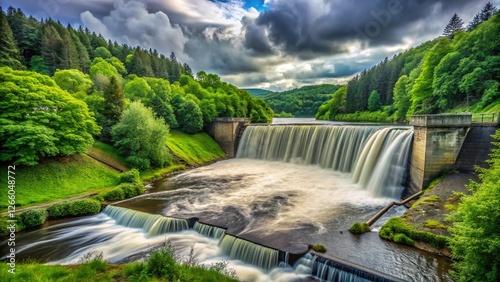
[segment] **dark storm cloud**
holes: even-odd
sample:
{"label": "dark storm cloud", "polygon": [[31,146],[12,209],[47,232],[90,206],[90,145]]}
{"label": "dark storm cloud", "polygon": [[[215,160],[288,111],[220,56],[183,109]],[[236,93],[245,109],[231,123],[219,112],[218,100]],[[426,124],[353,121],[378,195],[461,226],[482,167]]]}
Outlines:
{"label": "dark storm cloud", "polygon": [[265,30],[260,27],[256,25],[254,19],[249,18],[245,16],[242,20],[242,24],[245,31],[244,44],[247,49],[254,51],[257,55],[261,55],[266,56],[275,54],[269,41],[266,34]]}
{"label": "dark storm cloud", "polygon": [[444,0],[440,1],[422,0],[403,0],[373,1],[363,0],[343,1],[339,0],[311,1],[291,0],[281,1],[273,1],[269,11],[262,12],[255,21],[258,25],[267,30],[269,39],[275,46],[279,46],[284,52],[306,58],[328,54],[343,53],[348,42],[359,40],[370,46],[376,46],[400,44],[409,31],[413,30],[416,24],[424,19],[426,27],[419,30],[422,34],[430,30],[442,29],[445,25],[436,27],[436,22],[443,22],[443,16],[446,22],[454,12],[459,12],[466,7],[472,6],[477,10],[484,4],[469,0]]}

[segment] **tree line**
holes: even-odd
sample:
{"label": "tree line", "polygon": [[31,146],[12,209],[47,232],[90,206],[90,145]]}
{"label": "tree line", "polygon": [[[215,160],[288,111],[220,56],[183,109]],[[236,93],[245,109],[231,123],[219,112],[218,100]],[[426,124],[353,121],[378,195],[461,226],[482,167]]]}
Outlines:
{"label": "tree line", "polygon": [[252,96],[247,92],[223,81],[216,75],[201,71],[194,75],[188,64],[178,62],[173,52],[168,58],[154,50],[148,50],[108,41],[102,36],[81,27],[75,29],[69,25],[65,27],[59,22],[49,19],[39,21],[32,17],[28,17],[20,10],[9,7],[6,14],[0,7],[0,123],[1,161],[11,161],[15,164],[34,165],[48,157],[83,152],[93,143],[94,138],[115,146],[131,165],[142,170],[154,167],[163,167],[171,161],[171,155],[164,143],[171,128],[192,134],[201,131],[217,117],[250,117],[252,122],[266,123],[271,121],[274,113],[261,99]]}
{"label": "tree line", "polygon": [[406,121],[411,115],[440,113],[459,107],[469,111],[469,106],[474,105],[477,110],[482,110],[500,98],[500,51],[500,43],[498,39],[500,20],[497,9],[489,2],[465,28],[462,20],[455,14],[444,29],[443,36],[396,55],[391,59],[386,58],[379,64],[370,69],[363,71],[348,82],[346,88],[341,88],[334,94],[332,99],[324,103],[318,110],[315,118],[324,119],[347,119],[357,116],[363,115],[370,119],[378,119],[386,121]]}

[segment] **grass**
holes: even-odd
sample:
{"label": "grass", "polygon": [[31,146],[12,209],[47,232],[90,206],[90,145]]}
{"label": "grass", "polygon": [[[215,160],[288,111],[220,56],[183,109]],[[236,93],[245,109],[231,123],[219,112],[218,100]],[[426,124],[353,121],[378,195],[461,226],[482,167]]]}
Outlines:
{"label": "grass", "polygon": [[138,262],[116,265],[106,263],[100,255],[89,254],[79,265],[45,265],[34,262],[20,263],[16,262],[15,274],[8,273],[9,265],[5,263],[0,264],[0,281],[10,282],[19,281],[79,281],[88,282],[115,281],[168,281],[191,282],[211,282],[238,281],[233,277],[234,273],[231,272],[224,263],[215,264],[211,266],[203,266],[192,263],[179,263],[174,260],[174,254],[170,251],[162,249],[156,251],[144,262]]}
{"label": "grass", "polygon": [[161,178],[172,172],[183,170],[185,170],[186,166],[182,164],[176,164],[165,168],[156,170],[152,170],[144,172],[141,172],[141,180],[144,181],[149,181],[154,179]]}
{"label": "grass", "polygon": [[[85,155],[73,155],[73,156],[56,159],[49,159],[45,163],[34,166],[16,166],[15,175],[16,206],[24,208],[30,206],[65,199],[71,197],[98,192],[118,184],[118,172],[99,162]],[[8,204],[7,197],[7,193],[0,193],[0,211],[6,211]],[[7,183],[6,176],[7,165],[3,165],[0,177],[0,183]]]}
{"label": "grass", "polygon": [[117,150],[113,146],[97,141],[95,141],[92,147],[89,148],[88,153],[96,157],[100,160],[110,164],[125,171],[129,169],[126,162],[120,155],[119,157]]}
{"label": "grass", "polygon": [[199,165],[219,159],[226,156],[218,144],[207,134],[203,132],[192,135],[180,132],[181,131],[172,130],[167,140],[167,145],[174,155],[175,155],[190,165]]}

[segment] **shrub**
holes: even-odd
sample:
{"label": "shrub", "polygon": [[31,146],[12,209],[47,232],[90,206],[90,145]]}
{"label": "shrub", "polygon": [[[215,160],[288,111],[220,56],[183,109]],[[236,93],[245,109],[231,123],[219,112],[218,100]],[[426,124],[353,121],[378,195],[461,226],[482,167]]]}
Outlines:
{"label": "shrub", "polygon": [[108,201],[121,200],[123,200],[125,197],[124,191],[119,187],[117,187],[112,190],[108,192],[104,195],[104,199]]}
{"label": "shrub", "polygon": [[22,221],[27,228],[37,226],[43,224],[46,220],[48,216],[47,210],[43,209],[32,209],[24,212],[22,212],[20,216]]}
{"label": "shrub", "polygon": [[77,200],[69,202],[69,214],[73,216],[96,214],[100,212],[101,208],[101,203],[95,200],[89,199],[80,199],[82,200]]}
{"label": "shrub", "polygon": [[126,198],[130,198],[135,196],[140,195],[144,193],[145,189],[142,185],[142,184],[135,183],[133,184],[127,183],[123,183],[116,187],[115,189],[120,189],[123,191],[125,199]]}
{"label": "shrub", "polygon": [[325,246],[321,244],[315,244],[311,246],[311,250],[312,248],[315,252],[324,253],[327,251],[327,250]]}
{"label": "shrub", "polygon": [[134,168],[129,171],[121,173],[119,176],[119,183],[141,183],[140,174],[138,170]]}
{"label": "shrub", "polygon": [[144,269],[149,276],[153,276],[159,278],[165,278],[169,281],[173,281],[177,273],[177,264],[174,258],[173,248],[169,245],[166,245],[153,252],[149,258],[147,259],[146,264]]}
{"label": "shrub", "polygon": [[363,223],[357,222],[348,230],[352,233],[355,234],[362,234],[370,231],[370,228],[368,224],[364,222]]}
{"label": "shrub", "polygon": [[50,218],[57,218],[64,217],[69,215],[69,202],[65,202],[63,203],[57,203],[50,206],[47,210]]}

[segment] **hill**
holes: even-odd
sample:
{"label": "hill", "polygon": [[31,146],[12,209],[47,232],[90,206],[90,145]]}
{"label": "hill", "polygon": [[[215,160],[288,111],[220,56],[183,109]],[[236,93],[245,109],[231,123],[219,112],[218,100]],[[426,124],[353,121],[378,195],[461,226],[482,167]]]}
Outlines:
{"label": "hill", "polygon": [[332,94],[341,86],[329,84],[323,84],[321,85],[316,85],[306,86],[296,89],[280,92],[275,92],[260,96],[271,108],[276,113],[288,113],[298,117],[313,117],[315,114],[319,106],[326,101],[332,98]]}
{"label": "hill", "polygon": [[273,93],[273,91],[263,89],[255,88],[245,88],[241,90],[245,90],[251,94],[251,95],[256,96],[260,96],[268,94]]}
{"label": "hill", "polygon": [[449,36],[442,36],[399,54],[390,59],[386,59],[372,68],[364,71],[348,82],[346,89],[339,90],[332,99],[322,105],[315,116],[319,119],[344,120],[405,121],[412,115],[421,114],[431,114],[451,112],[492,112],[500,110],[500,54],[500,42],[497,38],[500,27],[500,16],[498,13],[485,21],[475,26],[470,25],[468,30],[457,30]]}

